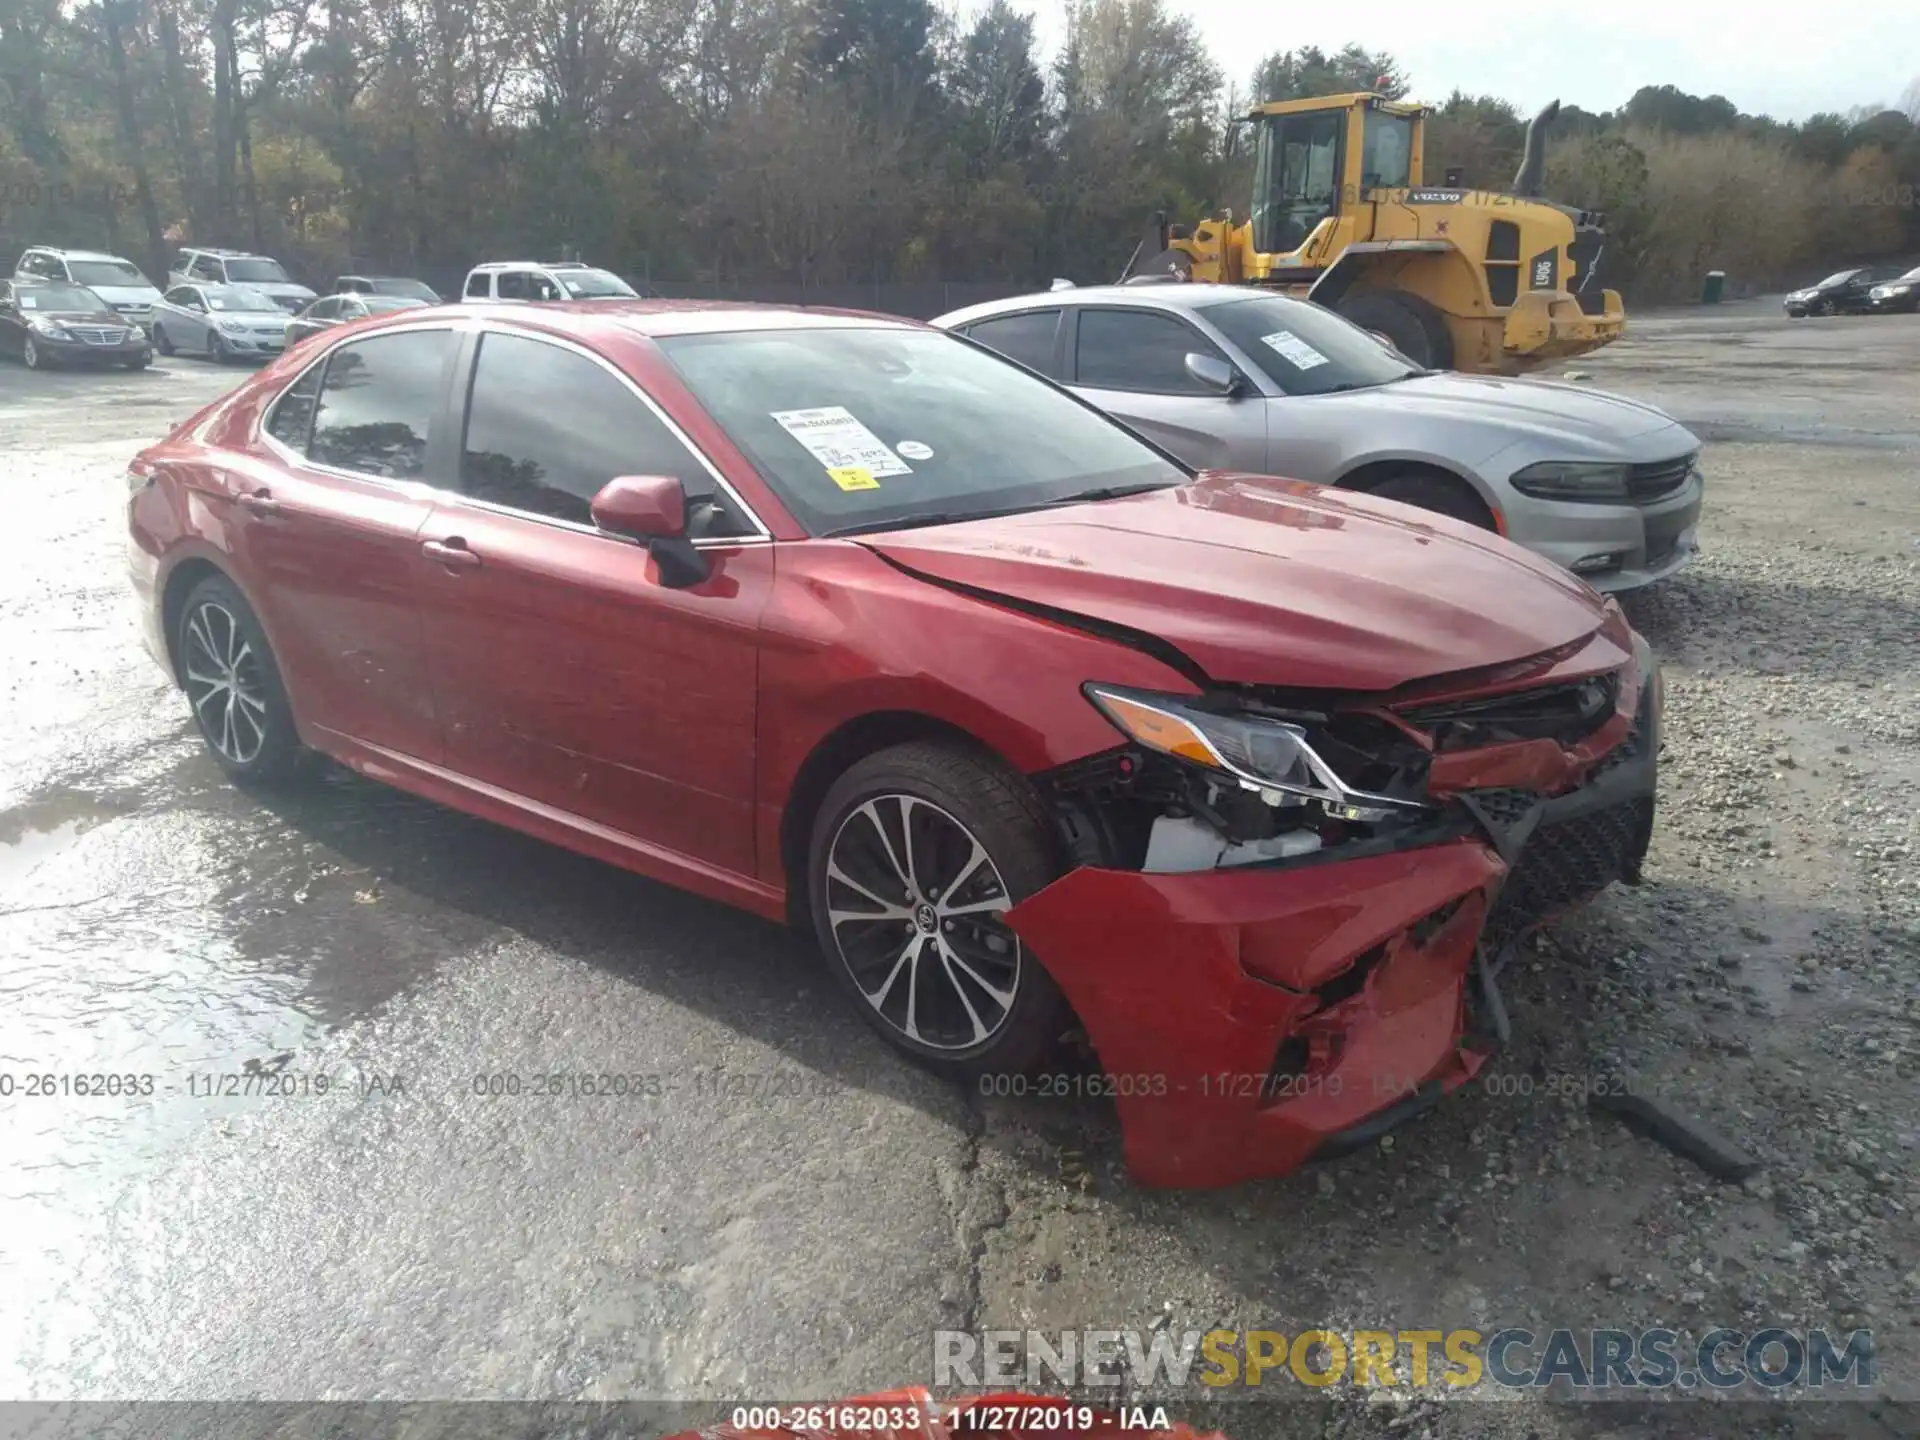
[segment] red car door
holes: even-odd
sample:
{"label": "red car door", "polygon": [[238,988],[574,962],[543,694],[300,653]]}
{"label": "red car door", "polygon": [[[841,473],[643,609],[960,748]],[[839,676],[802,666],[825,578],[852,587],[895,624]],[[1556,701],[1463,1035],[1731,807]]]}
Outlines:
{"label": "red car door", "polygon": [[451,327],[389,332],[336,348],[289,387],[265,417],[262,458],[246,474],[227,477],[227,490],[238,499],[232,539],[242,577],[278,652],[294,704],[304,723],[408,756],[436,761],[442,748],[412,589],[418,579],[418,534],[431,509],[430,489],[454,463],[443,417],[460,336]]}
{"label": "red car door", "polygon": [[[422,534],[418,593],[447,766],[474,780],[718,868],[754,873],[753,804],[758,622],[772,582],[774,553],[752,518],[629,380],[583,349],[522,334],[491,330],[476,338],[455,495],[441,495]],[[588,500],[616,475],[679,476],[689,495],[690,529],[712,569],[707,579],[685,590],[666,587],[645,547],[593,527]]]}

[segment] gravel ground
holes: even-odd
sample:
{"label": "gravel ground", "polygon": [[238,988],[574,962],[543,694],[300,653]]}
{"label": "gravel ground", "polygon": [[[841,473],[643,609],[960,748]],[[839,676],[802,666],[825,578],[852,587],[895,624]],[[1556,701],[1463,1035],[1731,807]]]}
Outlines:
{"label": "gravel ground", "polygon": [[[1510,989],[1516,1043],[1481,1086],[1375,1150],[1315,1172],[1218,1196],[1147,1197],[1124,1186],[1097,1120],[989,1104],[981,1171],[1002,1193],[983,1241],[984,1324],[1022,1329],[1166,1322],[1171,1330],[1268,1327],[1614,1327],[1872,1329],[1885,1390],[1920,1399],[1920,1186],[1920,863],[1920,422],[1920,317],[1790,324],[1753,306],[1641,323],[1631,339],[1578,364],[1593,384],[1655,400],[1708,436],[1703,553],[1686,573],[1625,603],[1663,659],[1669,692],[1659,821],[1643,887],[1618,888],[1540,937]],[[1622,1072],[1742,1145],[1766,1168],[1732,1187],[1559,1093]],[[1604,1405],[1547,1412],[1525,1401],[1508,1413],[1480,1403],[1385,1413],[1360,1404],[1322,1417],[1332,1434],[1608,1434],[1624,1417]],[[1920,1414],[1825,1404],[1794,1433],[1920,1433]],[[1704,1423],[1736,1434],[1795,1419],[1745,1406]],[[1675,1433],[1701,1433],[1704,1417],[1691,1413]]]}
{"label": "gravel ground", "polygon": [[[797,941],[776,929],[345,777],[302,800],[265,805],[218,782],[128,628],[118,565],[118,467],[133,447],[235,378],[181,363],[107,385],[0,370],[0,474],[24,503],[0,545],[0,623],[9,659],[0,741],[0,1062],[85,1057],[89,1067],[224,1069],[277,1053],[411,1080],[409,1095],[287,1108],[182,1105],[5,1115],[0,1234],[54,1239],[0,1256],[0,1392],[17,1396],[588,1399],[824,1396],[931,1378],[931,1329],[1236,1329],[1871,1328],[1881,1395],[1919,1399],[1920,873],[1920,317],[1787,322],[1762,305],[1635,320],[1630,338],[1576,365],[1590,382],[1660,402],[1708,440],[1704,552],[1689,571],[1627,604],[1667,665],[1661,813],[1643,887],[1613,890],[1539,939],[1509,974],[1515,1043],[1480,1083],[1367,1152],[1288,1178],[1209,1194],[1147,1193],[1124,1181],[1112,1117],[1096,1108],[964,1096],[895,1061],[846,1014]],[[1235,1436],[1915,1435],[1920,1415],[1883,1401],[1565,1407],[1510,1391],[1480,1403],[1315,1399],[1290,1382],[1201,1410],[1190,1387],[1168,1405]],[[716,1061],[825,1078],[800,1105],[719,1112],[681,1105],[625,1129],[604,1110],[454,1099],[467,1072],[507,1065],[698,1067]],[[1581,1103],[1588,1082],[1622,1073],[1721,1130],[1765,1167],[1731,1186]]]}

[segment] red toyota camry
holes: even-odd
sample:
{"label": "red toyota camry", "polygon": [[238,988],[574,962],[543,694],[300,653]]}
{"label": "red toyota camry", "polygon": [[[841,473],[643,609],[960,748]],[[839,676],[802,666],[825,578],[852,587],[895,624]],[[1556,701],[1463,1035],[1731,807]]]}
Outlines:
{"label": "red toyota camry", "polygon": [[1653,819],[1660,694],[1653,658],[1611,601],[1494,535],[1368,496],[1184,467],[1060,389],[960,338],[877,315],[617,301],[592,305],[415,310],[308,341],[143,453],[131,466],[131,567],[153,653],[181,687],[214,758],[239,781],[283,780],[314,750],[385,782],[813,932],[851,1001],[886,1039],[923,1063],[1009,1090],[1033,1089],[1076,1022],[1097,1052],[1136,1176],[1148,1184],[1219,1185],[1360,1145],[1472,1077],[1507,1032],[1497,973],[1518,935],[1639,869]]}

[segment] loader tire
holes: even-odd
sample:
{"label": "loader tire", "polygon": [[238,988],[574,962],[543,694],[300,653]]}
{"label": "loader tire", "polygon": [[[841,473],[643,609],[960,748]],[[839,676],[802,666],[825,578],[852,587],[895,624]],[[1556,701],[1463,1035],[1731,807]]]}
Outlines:
{"label": "loader tire", "polygon": [[1381,332],[1412,362],[1427,369],[1442,370],[1453,367],[1452,337],[1440,312],[1423,298],[1405,291],[1375,289],[1352,296],[1338,305],[1338,314],[1365,329]]}

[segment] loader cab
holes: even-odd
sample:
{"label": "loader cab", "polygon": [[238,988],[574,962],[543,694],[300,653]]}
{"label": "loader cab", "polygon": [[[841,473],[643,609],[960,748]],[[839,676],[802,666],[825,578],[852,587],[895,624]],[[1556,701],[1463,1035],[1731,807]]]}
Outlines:
{"label": "loader cab", "polygon": [[1368,192],[1417,186],[1421,181],[1422,107],[1394,103],[1372,94],[1358,93],[1263,104],[1248,117],[1255,131],[1255,178],[1252,209],[1251,249],[1258,255],[1294,255],[1324,223],[1352,210]]}

